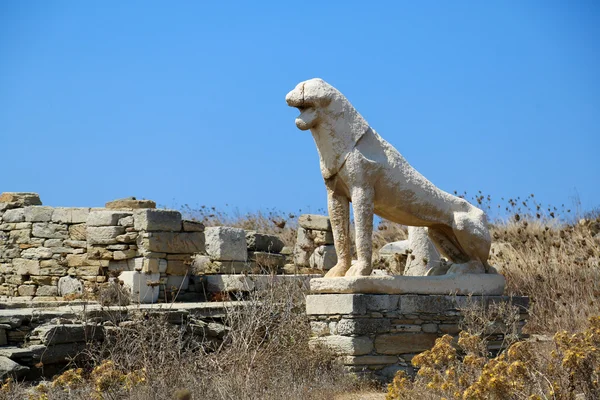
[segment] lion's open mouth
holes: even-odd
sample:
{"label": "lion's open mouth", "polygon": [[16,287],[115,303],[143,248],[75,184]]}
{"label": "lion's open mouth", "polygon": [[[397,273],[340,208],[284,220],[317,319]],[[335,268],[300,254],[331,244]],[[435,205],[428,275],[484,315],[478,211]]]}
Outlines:
{"label": "lion's open mouth", "polygon": [[317,112],[315,108],[311,107],[297,107],[301,114],[296,118],[296,124],[298,128],[304,130],[309,129],[313,126],[315,121],[317,117]]}

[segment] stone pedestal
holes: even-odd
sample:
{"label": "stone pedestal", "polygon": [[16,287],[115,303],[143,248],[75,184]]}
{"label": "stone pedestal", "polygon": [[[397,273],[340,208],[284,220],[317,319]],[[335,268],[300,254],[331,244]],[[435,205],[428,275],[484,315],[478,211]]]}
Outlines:
{"label": "stone pedestal", "polygon": [[[307,295],[306,309],[310,320],[313,337],[310,342],[314,345],[322,345],[334,351],[350,372],[365,373],[382,380],[390,380],[398,370],[402,369],[410,374],[414,373],[410,360],[417,354],[433,347],[436,339],[446,334],[457,336],[460,330],[459,325],[462,319],[461,310],[471,304],[486,306],[494,302],[510,302],[520,309],[520,318],[519,327],[523,326],[527,317],[528,297],[509,297],[495,294],[479,296],[434,294],[323,293]],[[501,332],[491,332],[490,350],[499,350],[502,343],[503,336]],[[313,293],[317,289],[323,292],[326,279],[312,279],[311,286]],[[330,291],[335,279],[349,279],[347,278],[331,278]],[[425,281],[431,277],[419,277]],[[404,277],[392,277],[396,279]]]}

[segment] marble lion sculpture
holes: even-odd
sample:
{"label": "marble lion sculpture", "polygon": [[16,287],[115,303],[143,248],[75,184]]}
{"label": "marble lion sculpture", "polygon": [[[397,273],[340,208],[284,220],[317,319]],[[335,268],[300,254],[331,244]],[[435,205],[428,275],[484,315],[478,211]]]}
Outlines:
{"label": "marble lion sculpture", "polygon": [[[369,276],[372,271],[372,247],[373,213],[394,222],[410,226],[427,227],[428,235],[442,255],[446,256],[453,264],[447,273],[486,273],[489,267],[487,263],[491,242],[486,216],[483,211],[464,200],[439,189],[412,167],[397,150],[375,132],[341,92],[321,79],[312,79],[300,83],[286,95],[286,101],[289,106],[298,108],[301,113],[294,122],[300,130],[310,130],[316,143],[320,160],[320,166],[327,190],[329,215],[331,221],[338,262],[325,277],[358,276]],[[357,261],[352,263],[349,234],[349,202],[352,202],[354,215]]]}

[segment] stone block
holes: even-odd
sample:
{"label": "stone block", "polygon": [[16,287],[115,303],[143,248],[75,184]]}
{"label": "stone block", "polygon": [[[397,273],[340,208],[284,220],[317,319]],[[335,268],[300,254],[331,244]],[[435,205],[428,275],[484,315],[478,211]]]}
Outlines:
{"label": "stone block", "polygon": [[320,231],[314,230],[309,233],[312,235],[314,244],[318,246],[329,245],[333,245],[334,243],[333,233],[330,231]]}
{"label": "stone block", "polygon": [[255,263],[247,261],[211,261],[210,266],[210,273],[233,274],[247,273],[253,271],[256,267]]}
{"label": "stone block", "polygon": [[113,226],[117,226],[120,219],[131,215],[131,213],[109,210],[91,210],[87,217],[86,223],[88,227],[98,227]]}
{"label": "stone block", "polygon": [[273,253],[280,253],[284,246],[283,242],[278,236],[265,234],[254,231],[247,231],[246,234],[246,239],[247,249],[251,251],[255,251]]}
{"label": "stone block", "polygon": [[339,321],[337,325],[337,334],[346,336],[369,335],[377,333],[388,333],[391,328],[391,323],[389,319],[379,318],[364,318],[346,319],[344,318]]}
{"label": "stone block", "polygon": [[44,247],[50,248],[53,247],[62,247],[64,243],[64,240],[62,239],[46,239],[44,242]]}
{"label": "stone block", "polygon": [[332,229],[329,217],[321,215],[309,214],[304,214],[299,217],[298,222],[299,226],[306,229],[328,231]]}
{"label": "stone block", "polygon": [[15,223],[24,222],[25,220],[25,212],[23,208],[19,208],[15,209],[6,210],[2,217],[2,220],[7,223]]}
{"label": "stone block", "polygon": [[[151,236],[143,239],[141,246],[145,248],[145,250],[153,252],[176,253],[176,254],[187,253],[191,254],[196,253],[204,253],[205,249],[205,238],[203,232],[152,232]],[[244,254],[246,254],[246,250],[244,246]]]}
{"label": "stone block", "polygon": [[200,222],[188,220],[183,220],[182,223],[182,227],[184,232],[203,232],[205,229],[205,225]]}
{"label": "stone block", "polygon": [[309,259],[309,266],[314,269],[318,269],[320,270],[327,271],[335,266],[337,262],[337,256],[334,245],[324,245],[322,246],[316,247]]}
{"label": "stone block", "polygon": [[52,239],[68,239],[68,229],[65,224],[47,223],[33,223],[32,234],[34,237]]}
{"label": "stone block", "polygon": [[83,224],[79,224],[71,225],[68,228],[68,233],[69,239],[76,241],[86,241],[87,239],[87,229],[86,225],[82,223]]}
{"label": "stone block", "polygon": [[164,273],[167,268],[167,260],[163,259],[153,258],[144,258],[142,262],[142,272],[149,274],[157,274]]}
{"label": "stone block", "polygon": [[438,330],[438,325],[434,323],[426,323],[422,325],[422,331],[428,333],[436,333]]}
{"label": "stone block", "polygon": [[401,296],[399,295],[375,294],[373,295],[363,295],[362,298],[366,303],[367,311],[393,311],[398,309]]}
{"label": "stone block", "polygon": [[109,209],[124,210],[138,209],[147,208],[156,208],[156,203],[151,200],[138,200],[134,197],[127,198],[119,199],[105,203],[105,207]]}
{"label": "stone block", "polygon": [[167,260],[166,274],[168,275],[181,276],[190,275],[190,262],[182,260]]}
{"label": "stone block", "polygon": [[192,263],[190,269],[190,273],[193,275],[200,275],[219,272],[213,269],[211,262],[210,257],[202,255],[197,255],[192,259]]}
{"label": "stone block", "polygon": [[365,355],[361,356],[347,356],[342,358],[343,365],[379,365],[394,364],[398,362],[398,357],[394,356],[370,355]]}
{"label": "stone block", "polygon": [[130,259],[136,257],[138,251],[134,250],[118,250],[113,252],[113,258],[116,260],[123,260]]}
{"label": "stone block", "polygon": [[70,276],[84,277],[97,276],[101,274],[101,267],[99,266],[91,266],[87,265],[89,266],[82,266],[74,267],[70,268],[68,272]]}
{"label": "stone block", "polygon": [[53,254],[53,250],[49,248],[41,247],[34,247],[32,248],[26,249],[21,252],[21,257],[29,259],[48,259],[52,258]]}
{"label": "stone block", "polygon": [[10,231],[9,236],[10,240],[14,241],[14,243],[19,244],[27,244],[31,242],[31,229],[21,229],[19,230],[14,230]]}
{"label": "stone block", "polygon": [[175,291],[184,291],[188,290],[189,284],[189,276],[185,276],[177,275],[179,276],[171,275],[167,277],[166,285],[166,289],[169,290],[175,289]]}
{"label": "stone block", "polygon": [[124,286],[128,287],[131,292],[131,299],[136,302],[143,303],[154,303],[158,300],[159,288],[157,284],[160,279],[160,274],[147,274],[135,271],[126,271],[119,274],[119,279],[124,282]]}
{"label": "stone block", "polygon": [[126,228],[118,226],[87,226],[87,238],[88,244],[92,245],[96,244],[101,245],[115,244],[118,243],[116,238],[124,233]]}
{"label": "stone block", "polygon": [[74,224],[85,223],[90,212],[90,208],[69,208],[61,207],[59,208],[55,208],[52,217],[52,221],[54,222],[66,224]]}
{"label": "stone block", "polygon": [[134,219],[133,215],[125,217],[119,219],[118,224],[119,226],[128,227],[133,227],[134,225]]}
{"label": "stone block", "polygon": [[435,343],[435,341],[438,337],[438,335],[434,333],[396,333],[394,334],[388,334],[378,335],[375,339],[375,349],[377,353],[384,354],[393,354],[397,355],[407,353],[417,353],[431,349]]}
{"label": "stone block", "polygon": [[155,231],[180,231],[182,228],[182,221],[180,212],[172,210],[150,209],[142,209],[134,211],[134,226],[136,230]]}
{"label": "stone block", "polygon": [[30,340],[38,340],[45,345],[48,346],[67,343],[86,342],[94,340],[101,340],[104,336],[104,328],[99,325],[65,324],[59,325],[43,325],[36,328],[32,331],[29,337]]}
{"label": "stone block", "polygon": [[411,324],[399,324],[401,325],[396,325],[395,328],[398,332],[422,332],[421,325]]}
{"label": "stone block", "polygon": [[24,208],[24,216],[26,222],[47,222],[51,221],[54,209],[52,207],[44,206],[29,206]]}
{"label": "stone block", "polygon": [[226,260],[245,261],[247,257],[247,249],[245,231],[239,228],[225,227],[207,227],[204,232],[206,244],[206,253],[214,260]]}
{"label": "stone block", "polygon": [[83,291],[83,286],[82,282],[78,279],[73,277],[68,276],[64,276],[59,279],[58,284],[58,294],[61,296],[65,296],[71,294],[81,294]]}
{"label": "stone block", "polygon": [[19,296],[33,296],[36,294],[36,290],[37,286],[35,285],[19,285],[18,290]]}
{"label": "stone block", "polygon": [[41,275],[40,270],[40,262],[37,260],[32,260],[20,258],[15,258],[17,259],[13,259],[13,266],[16,271],[17,275]]}
{"label": "stone block", "polygon": [[136,232],[127,232],[126,234],[120,235],[116,237],[117,242],[122,243],[135,243],[138,237],[138,233]]}
{"label": "stone block", "polygon": [[355,337],[332,335],[316,338],[312,338],[310,341],[311,346],[319,345],[327,348],[337,355],[364,355],[370,353],[373,349],[373,343],[370,338],[362,336]]}
{"label": "stone block", "polygon": [[26,375],[30,368],[21,365],[5,356],[0,356],[0,380],[3,381],[10,377],[17,379],[21,378]]}
{"label": "stone block", "polygon": [[278,254],[274,254],[265,252],[260,252],[248,252],[248,260],[255,263],[257,269],[262,270],[272,271],[276,272],[278,269],[283,268],[286,262],[286,257],[282,255]]}
{"label": "stone block", "polygon": [[38,286],[36,293],[36,296],[58,296],[58,290],[57,286],[43,285],[45,286]]}
{"label": "stone block", "polygon": [[8,203],[21,207],[33,205],[42,205],[39,194],[31,192],[5,192],[0,195],[0,203]]}
{"label": "stone block", "polygon": [[348,294],[327,294],[323,295],[306,295],[306,313],[309,315],[322,315],[343,314],[362,315],[366,313],[366,302],[362,299],[360,295]]}

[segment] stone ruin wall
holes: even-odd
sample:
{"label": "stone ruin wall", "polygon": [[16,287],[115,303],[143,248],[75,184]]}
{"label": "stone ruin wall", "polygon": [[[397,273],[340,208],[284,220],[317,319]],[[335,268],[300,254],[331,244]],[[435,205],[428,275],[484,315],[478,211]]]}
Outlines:
{"label": "stone ruin wall", "polygon": [[283,243],[278,237],[231,227],[205,227],[199,222],[184,220],[178,211],[157,209],[154,201],[127,199],[110,202],[103,208],[76,207],[72,208],[43,206],[38,195],[34,193],[3,193],[0,197],[0,298],[20,300],[55,300],[68,295],[92,292],[109,285],[117,278],[130,289],[132,300],[147,303],[165,299],[176,293],[179,300],[202,300],[204,295],[203,278],[206,274],[275,273],[283,271],[288,259],[283,253]]}

